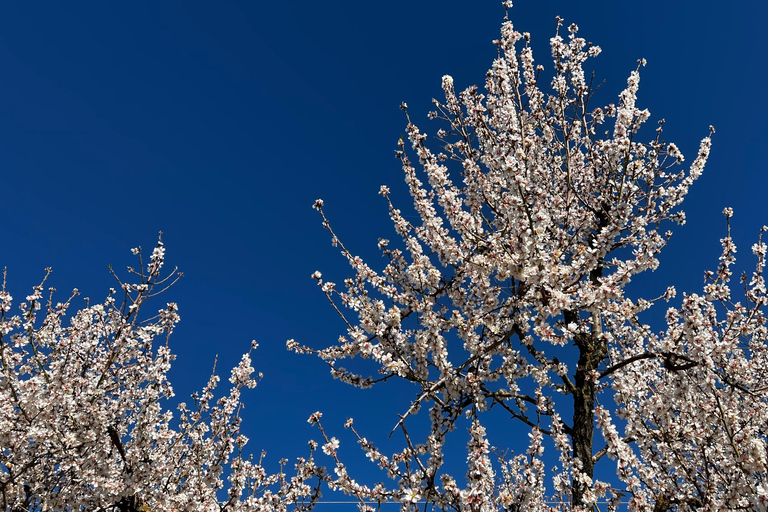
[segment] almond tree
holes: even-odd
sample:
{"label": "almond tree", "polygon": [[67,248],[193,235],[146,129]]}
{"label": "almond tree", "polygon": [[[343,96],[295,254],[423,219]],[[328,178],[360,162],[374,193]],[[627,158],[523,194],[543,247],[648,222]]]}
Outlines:
{"label": "almond tree", "polygon": [[132,249],[139,258],[139,269],[128,268],[135,282],[124,282],[115,274],[118,285],[101,304],[89,305],[68,317],[78,294],[77,289],[65,303],[53,304],[53,288],[46,303],[43,294],[45,279],[19,306],[22,314],[12,315],[12,298],[6,290],[5,275],[0,300],[0,504],[5,512],[88,510],[93,512],[271,510],[308,510],[317,498],[319,488],[310,481],[321,474],[311,457],[297,460],[294,476],[288,478],[283,470],[270,476],[259,461],[246,456],[243,448],[249,440],[240,433],[241,390],[257,385],[249,351],[231,372],[229,393],[216,400],[215,395],[219,379],[214,373],[191,407],[181,402],[177,418],[162,405],[174,392],[166,376],[173,359],[167,341],[179,318],[177,304],[169,303],[152,316],[145,314],[154,297],[165,291],[181,274],[161,275],[165,250],[160,240],[145,268],[141,261],[141,249]]}
{"label": "almond tree", "polygon": [[[608,511],[627,506],[632,511],[767,509],[766,430],[768,420],[764,266],[767,246],[760,240],[752,249],[758,260],[752,277],[742,277],[744,297],[733,298],[729,284],[736,246],[725,236],[720,264],[701,293],[684,295],[681,306],[667,310],[667,329],[657,333],[638,316],[658,300],[675,298],[675,288],[661,289],[659,298],[626,296],[626,285],[658,266],[658,256],[671,236],[668,227],[686,221],[679,206],[705,166],[714,130],[711,126],[687,170],[679,148],[663,140],[662,121],[649,141],[640,134],[651,113],[635,105],[643,60],[629,77],[616,105],[597,107],[591,103],[598,86],[584,72],[584,63],[601,52],[558,18],[557,33],[550,41],[555,77],[544,82],[530,47],[530,34],[517,31],[506,17],[497,43],[499,55],[487,73],[484,92],[474,86],[456,94],[452,77],[443,77],[444,102],[434,100],[438,150],[428,147],[428,136],[411,122],[405,103],[407,142],[401,139],[397,152],[419,221],[410,221],[381,187],[400,245],[378,240],[388,264],[378,272],[349,250],[333,231],[319,199],[314,205],[353,271],[342,287],[313,275],[348,328],[337,344],[318,351],[289,339],[288,349],[319,355],[342,381],[362,388],[399,377],[416,385],[415,401],[404,405],[397,426],[406,442],[403,451],[387,457],[360,433],[360,445],[370,458],[399,483],[396,488],[358,484],[337,454],[338,441],[327,437],[324,449],[337,463],[333,486],[366,501],[400,500],[403,510],[416,510],[423,501],[444,510],[585,511],[607,502]],[[517,422],[505,433],[529,430],[529,448],[492,463],[490,443],[505,445],[505,438],[489,439],[484,426],[491,407]],[[465,480],[442,472],[449,434],[463,415],[471,419]],[[431,428],[425,440],[412,439],[406,427],[413,416],[427,406]],[[345,370],[339,363],[346,358],[370,359],[378,372],[367,375]],[[543,458],[547,445],[556,449],[557,457]],[[561,414],[564,403],[572,415]],[[309,420],[319,424],[319,412]]]}

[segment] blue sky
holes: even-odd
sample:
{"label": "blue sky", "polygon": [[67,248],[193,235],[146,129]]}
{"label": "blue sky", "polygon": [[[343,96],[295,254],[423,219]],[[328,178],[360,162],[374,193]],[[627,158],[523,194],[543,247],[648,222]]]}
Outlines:
{"label": "blue sky", "polygon": [[[322,197],[335,229],[352,251],[383,265],[375,245],[379,236],[394,238],[378,187],[387,183],[405,210],[409,202],[393,150],[406,122],[398,106],[404,100],[421,129],[434,134],[439,124],[425,120],[433,97],[440,97],[440,76],[452,74],[458,89],[483,83],[503,15],[500,1],[396,0],[380,3],[341,1],[221,2],[17,2],[0,5],[0,186],[3,192],[3,249],[0,265],[8,268],[10,290],[20,297],[53,266],[52,283],[64,297],[73,286],[98,301],[112,284],[107,265],[120,269],[134,262],[128,249],[138,245],[150,250],[162,229],[170,265],[178,265],[186,276],[165,298],[180,303],[182,321],[171,342],[178,359],[171,375],[180,399],[204,385],[216,353],[222,372],[236,363],[253,338],[261,344],[254,361],[265,376],[259,387],[246,395],[245,427],[255,453],[265,447],[275,459],[303,454],[307,438],[318,436],[305,422],[311,412],[324,409],[327,427],[341,434],[344,417],[353,416],[369,438],[384,438],[397,419],[377,409],[404,410],[415,391],[404,387],[367,391],[352,390],[331,379],[321,361],[285,352],[288,337],[319,349],[333,342],[344,329],[309,275],[317,269],[338,282],[349,273],[310,205]],[[745,265],[760,226],[768,222],[764,204],[768,158],[768,111],[763,26],[768,10],[763,2],[742,2],[733,7],[714,1],[575,2],[519,0],[510,15],[518,29],[532,33],[536,60],[552,70],[547,45],[558,15],[580,26],[582,35],[604,49],[594,63],[598,78],[607,80],[598,103],[613,103],[639,57],[649,60],[642,72],[638,106],[650,108],[652,119],[666,118],[666,139],[677,143],[690,162],[710,123],[717,128],[709,165],[685,203],[689,224],[677,229],[659,270],[644,277],[651,289],[700,290],[703,270],[715,267],[725,229],[721,209],[734,206],[733,232]]]}

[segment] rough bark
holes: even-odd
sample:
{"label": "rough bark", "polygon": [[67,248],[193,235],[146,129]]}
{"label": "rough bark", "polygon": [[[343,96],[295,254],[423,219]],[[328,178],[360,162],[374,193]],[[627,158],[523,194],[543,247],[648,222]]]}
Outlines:
{"label": "rough bark", "polygon": [[[577,336],[575,340],[580,354],[575,376],[573,399],[574,403],[573,424],[571,435],[573,444],[574,456],[581,464],[581,472],[592,479],[594,466],[593,455],[593,443],[594,423],[595,387],[594,372],[606,354],[605,347],[598,337],[596,328],[591,333]],[[582,505],[587,488],[581,483],[575,481],[573,489],[573,503],[574,507]]]}
{"label": "rough bark", "polygon": [[[602,324],[600,312],[592,311],[591,316],[591,329],[589,333],[579,334],[574,337],[575,344],[579,350],[579,358],[574,378],[574,386],[573,397],[574,402],[573,423],[571,433],[574,456],[581,464],[581,472],[590,478],[594,478],[593,438],[594,434],[594,410],[596,394],[596,377],[600,364],[607,355],[607,348],[602,337]],[[584,506],[586,494],[589,489],[583,482],[574,482],[573,486],[572,503],[575,508]],[[573,322],[578,324],[580,320],[578,313],[570,311],[565,313],[565,319],[567,323]],[[602,274],[602,267],[597,267],[589,276],[592,283],[597,283]]]}

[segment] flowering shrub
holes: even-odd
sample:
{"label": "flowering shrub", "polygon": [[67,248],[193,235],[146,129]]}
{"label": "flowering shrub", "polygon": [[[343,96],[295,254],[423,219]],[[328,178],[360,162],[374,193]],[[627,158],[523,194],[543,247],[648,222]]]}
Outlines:
{"label": "flowering shrub", "polygon": [[294,476],[288,478],[283,471],[269,476],[260,462],[244,455],[247,438],[240,433],[241,390],[257,386],[249,351],[231,372],[229,393],[215,400],[219,379],[214,373],[201,393],[193,395],[193,406],[180,403],[178,416],[163,408],[163,400],[174,395],[166,376],[173,359],[167,341],[179,318],[177,305],[171,302],[151,316],[143,315],[154,297],[166,290],[181,275],[174,271],[163,277],[164,247],[160,240],[144,268],[141,249],[132,249],[141,262],[137,270],[129,268],[135,283],[124,282],[115,274],[118,284],[102,304],[90,305],[67,318],[78,290],[64,303],[53,304],[53,289],[46,303],[42,293],[45,280],[19,306],[22,314],[11,316],[12,300],[4,281],[0,299],[0,497],[3,511],[64,510],[113,511],[180,511],[266,510],[309,509],[317,497],[318,487],[310,487],[310,481],[321,474],[311,458],[297,461]]}
{"label": "flowering shrub", "polygon": [[[635,105],[643,60],[629,77],[616,105],[593,106],[594,86],[583,65],[601,51],[580,37],[575,23],[566,28],[558,18],[558,31],[550,41],[555,77],[544,82],[530,46],[530,37],[505,20],[498,42],[499,55],[486,75],[485,92],[474,86],[456,94],[452,77],[443,76],[444,99],[429,116],[445,123],[436,133],[439,150],[429,149],[427,135],[411,122],[405,103],[407,142],[401,139],[397,152],[419,221],[409,221],[382,187],[400,246],[381,238],[379,246],[389,263],[379,272],[353,254],[334,232],[319,199],[314,205],[354,273],[339,287],[316,271],[312,276],[348,327],[338,343],[319,351],[289,339],[288,349],[317,355],[329,364],[334,377],[362,388],[400,377],[417,386],[417,397],[399,416],[406,447],[388,458],[360,434],[358,442],[369,458],[399,483],[395,488],[362,486],[353,479],[335,453],[339,442],[326,436],[323,450],[335,457],[337,467],[332,486],[366,501],[400,500],[403,510],[416,510],[420,501],[449,510],[585,511],[601,503],[615,511],[621,502],[632,511],[767,509],[766,432],[768,418],[764,267],[767,247],[761,240],[752,248],[758,262],[751,278],[742,277],[745,296],[737,300],[729,288],[735,248],[730,236],[724,238],[720,267],[708,277],[703,293],[684,295],[681,307],[668,309],[666,331],[657,334],[638,317],[656,301],[676,297],[673,287],[657,298],[626,296],[629,281],[658,266],[658,255],[671,236],[667,226],[686,221],[679,206],[704,169],[714,131],[711,127],[688,167],[678,146],[663,141],[662,122],[648,141],[639,134],[651,113]],[[529,448],[494,464],[485,423],[492,406],[529,431]],[[448,436],[463,415],[471,420],[465,483],[443,471]],[[406,429],[410,417],[427,407],[431,429],[424,440],[413,440]],[[347,371],[339,363],[347,358],[364,358],[376,366],[371,374]],[[547,445],[557,450],[557,457],[542,458]],[[320,425],[318,413],[309,420]]]}

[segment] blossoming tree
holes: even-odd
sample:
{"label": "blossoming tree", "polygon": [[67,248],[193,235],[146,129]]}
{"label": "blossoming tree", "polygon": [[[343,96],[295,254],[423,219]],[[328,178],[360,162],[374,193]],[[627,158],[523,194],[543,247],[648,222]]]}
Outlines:
{"label": "blossoming tree", "polygon": [[[627,296],[626,285],[658,266],[657,257],[671,236],[667,226],[686,220],[679,207],[694,181],[701,175],[710,150],[712,127],[687,170],[678,146],[663,141],[662,121],[649,141],[640,134],[650,112],[635,105],[643,60],[630,75],[617,105],[593,106],[595,83],[585,75],[584,63],[601,52],[578,35],[576,24],[566,29],[558,18],[558,33],[550,40],[555,78],[543,82],[530,46],[530,37],[505,20],[498,42],[499,55],[486,75],[485,92],[473,86],[457,94],[451,76],[442,77],[445,102],[436,102],[430,117],[442,120],[436,152],[407,114],[407,137],[397,152],[419,221],[409,221],[382,186],[401,245],[378,240],[388,264],[379,272],[352,253],[333,231],[319,199],[314,205],[354,272],[341,286],[313,275],[348,328],[338,343],[319,351],[289,339],[288,348],[301,353],[315,353],[328,363],[335,378],[363,388],[393,379],[406,379],[418,388],[414,401],[404,405],[397,426],[406,442],[403,450],[388,457],[359,433],[360,447],[399,484],[393,488],[358,484],[337,453],[338,441],[321,430],[337,467],[331,485],[364,501],[400,500],[403,510],[416,510],[424,502],[443,510],[586,511],[604,505],[609,510],[767,510],[766,438],[768,415],[768,366],[764,309],[767,300],[763,273],[767,247],[761,240],[753,246],[757,270],[743,277],[738,299],[730,286],[735,247],[729,231],[717,271],[707,274],[703,292],[684,295],[681,306],[667,310],[665,331],[655,331],[639,317],[658,300],[675,298],[674,287],[659,291],[660,298]],[[487,420],[497,411],[517,422],[503,434],[527,429],[530,445],[494,463],[489,448],[506,440],[489,438]],[[449,434],[466,415],[470,421],[466,478],[443,474]],[[429,432],[425,439],[413,439],[406,426],[422,408],[429,408]],[[342,359],[367,358],[375,368],[370,374],[343,369]],[[557,456],[546,458],[544,449],[554,450]],[[309,422],[319,424],[319,412]]]}
{"label": "blossoming tree", "polygon": [[[67,318],[76,294],[60,305],[43,298],[44,283],[34,288],[16,316],[4,282],[0,297],[0,497],[4,511],[57,510],[119,511],[308,510],[318,502],[320,482],[355,496],[363,509],[387,500],[400,501],[402,509],[553,511],[619,510],[768,510],[766,431],[768,424],[768,366],[764,270],[767,246],[760,239],[753,247],[756,269],[742,278],[738,295],[730,289],[736,248],[728,232],[719,264],[700,293],[684,295],[681,306],[667,310],[665,330],[655,331],[640,317],[655,302],[676,297],[671,286],[657,298],[627,296],[629,281],[658,265],[657,256],[668,241],[667,225],[685,222],[679,205],[702,171],[709,153],[712,128],[687,170],[679,148],[663,140],[661,124],[650,141],[641,141],[640,129],[651,115],[635,106],[640,67],[631,73],[617,106],[590,106],[596,88],[584,73],[584,62],[601,51],[580,38],[574,24],[564,37],[561,19],[551,45],[556,74],[544,88],[529,45],[530,37],[505,21],[484,94],[474,86],[457,95],[451,77],[444,77],[445,103],[435,102],[440,150],[429,150],[427,136],[408,120],[409,149],[402,140],[398,152],[419,222],[409,222],[382,187],[401,246],[380,238],[379,245],[389,263],[379,273],[349,251],[333,232],[319,200],[314,204],[355,273],[341,287],[313,275],[348,328],[337,344],[317,351],[290,339],[289,349],[320,355],[343,382],[365,387],[400,378],[412,383],[418,391],[396,422],[405,447],[389,457],[359,434],[360,448],[397,483],[395,487],[361,485],[340,457],[338,440],[325,434],[318,412],[309,417],[325,437],[322,449],[336,467],[328,474],[315,464],[313,441],[308,458],[298,460],[290,477],[282,470],[272,475],[242,450],[248,441],[240,432],[241,391],[256,385],[249,353],[231,373],[229,393],[215,400],[218,379],[214,374],[190,407],[181,403],[177,419],[162,404],[174,392],[166,377],[172,359],[167,340],[179,318],[175,303],[147,316],[150,300],[171,285],[177,273],[161,274],[165,254],[162,242],[132,273],[131,283],[121,279],[102,304],[89,305]],[[499,412],[516,423],[504,433],[527,429],[529,443],[523,449],[491,459],[491,446],[508,444],[495,438],[490,419]],[[466,476],[448,475],[443,461],[463,417],[469,420]],[[409,427],[423,408],[429,408],[427,438],[417,440]],[[343,369],[339,361],[362,357],[374,366],[371,376]]]}
{"label": "blossoming tree", "polygon": [[[63,304],[43,299],[43,281],[20,305],[21,315],[11,315],[12,298],[6,290],[5,275],[0,296],[0,503],[4,512],[81,510],[111,512],[164,511],[285,510],[290,502],[293,510],[309,510],[316,499],[318,488],[309,481],[320,474],[311,458],[297,460],[294,476],[289,477],[282,471],[269,476],[260,462],[243,455],[247,438],[240,433],[241,390],[257,385],[249,351],[231,372],[229,393],[215,400],[218,377],[214,374],[200,394],[193,395],[194,405],[180,404],[178,417],[163,408],[163,399],[174,395],[166,376],[173,359],[167,340],[179,318],[176,304],[170,303],[151,317],[145,314],[150,300],[173,284],[180,274],[161,275],[165,249],[159,241],[146,266],[130,269],[134,282],[124,282],[115,274],[119,286],[102,302],[77,311],[65,322],[78,290]],[[140,248],[132,251],[141,259]]]}

